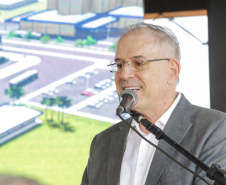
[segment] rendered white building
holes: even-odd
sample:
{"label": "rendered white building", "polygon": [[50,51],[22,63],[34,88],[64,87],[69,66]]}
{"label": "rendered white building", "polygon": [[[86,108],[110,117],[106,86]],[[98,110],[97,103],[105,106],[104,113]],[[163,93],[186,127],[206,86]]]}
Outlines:
{"label": "rendered white building", "polygon": [[35,119],[42,114],[42,112],[23,106],[17,106],[5,104],[5,105],[0,106],[0,145],[12,139],[17,136],[18,136],[39,125],[40,121]]}

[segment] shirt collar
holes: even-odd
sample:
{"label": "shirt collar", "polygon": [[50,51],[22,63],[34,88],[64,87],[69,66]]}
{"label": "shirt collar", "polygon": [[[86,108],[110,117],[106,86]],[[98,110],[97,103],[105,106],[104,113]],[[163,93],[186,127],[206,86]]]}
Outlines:
{"label": "shirt collar", "polygon": [[[181,98],[181,93],[179,93],[177,97],[174,101],[173,103],[167,111],[157,120],[155,124],[162,129],[164,129],[164,126],[165,128],[167,122],[171,115],[177,105]],[[131,126],[136,128],[143,136],[144,134],[140,129],[139,125],[133,118],[131,125]]]}
{"label": "shirt collar", "polygon": [[165,126],[167,122],[171,115],[178,103],[181,98],[181,93],[179,93],[177,97],[173,103],[167,111],[158,119],[156,123],[159,121]]}

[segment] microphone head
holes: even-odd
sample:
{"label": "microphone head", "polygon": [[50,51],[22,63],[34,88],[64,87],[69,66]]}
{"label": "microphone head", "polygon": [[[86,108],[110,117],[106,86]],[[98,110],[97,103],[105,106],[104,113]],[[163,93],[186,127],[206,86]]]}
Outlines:
{"label": "microphone head", "polygon": [[131,107],[135,106],[137,102],[138,98],[136,93],[132,90],[127,89],[123,91],[122,91],[119,96],[119,101],[121,102],[124,96],[127,95],[131,95],[132,97],[132,103]]}
{"label": "microphone head", "polygon": [[137,95],[134,91],[127,89],[123,91],[122,91],[119,96],[120,105],[119,106],[117,109],[117,111],[120,115],[121,114],[124,112],[130,112],[130,108],[136,105],[137,101],[138,100]]}

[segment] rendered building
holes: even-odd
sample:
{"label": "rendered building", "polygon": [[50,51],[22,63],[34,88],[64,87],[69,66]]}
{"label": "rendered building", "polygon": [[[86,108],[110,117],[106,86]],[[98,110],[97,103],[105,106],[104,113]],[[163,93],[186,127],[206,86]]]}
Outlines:
{"label": "rendered building", "polygon": [[94,0],[96,1],[90,0],[48,0],[48,9],[58,9],[58,13],[63,15],[78,14],[83,14],[88,12],[103,13],[107,12],[114,9],[121,7],[130,6],[143,6],[143,1],[141,0]]}
{"label": "rendered building", "polygon": [[5,0],[0,0],[0,10],[10,10],[18,8],[24,6],[37,2],[39,0],[9,0],[11,1],[7,0],[9,1]]}
{"label": "rendered building", "polygon": [[0,106],[0,145],[12,139],[12,138],[16,137],[29,130],[39,125],[41,123],[35,118],[42,114],[42,112],[35,110],[32,109],[27,107],[20,106],[6,105],[8,104]]}

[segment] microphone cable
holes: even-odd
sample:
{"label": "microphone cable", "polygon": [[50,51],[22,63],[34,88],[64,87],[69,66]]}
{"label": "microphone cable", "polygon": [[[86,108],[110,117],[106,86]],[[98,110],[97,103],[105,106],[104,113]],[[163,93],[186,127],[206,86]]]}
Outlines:
{"label": "microphone cable", "polygon": [[191,173],[205,182],[206,184],[211,185],[210,183],[205,180],[207,179],[205,179],[198,174],[194,172],[190,169],[188,168],[184,165],[175,159],[167,153],[162,149],[156,145],[154,144],[143,136],[134,128],[125,120],[124,119],[119,113],[116,113],[122,121],[126,123],[127,125],[128,126],[134,131],[143,139],[158,150],[164,154],[173,161],[185,169]]}

